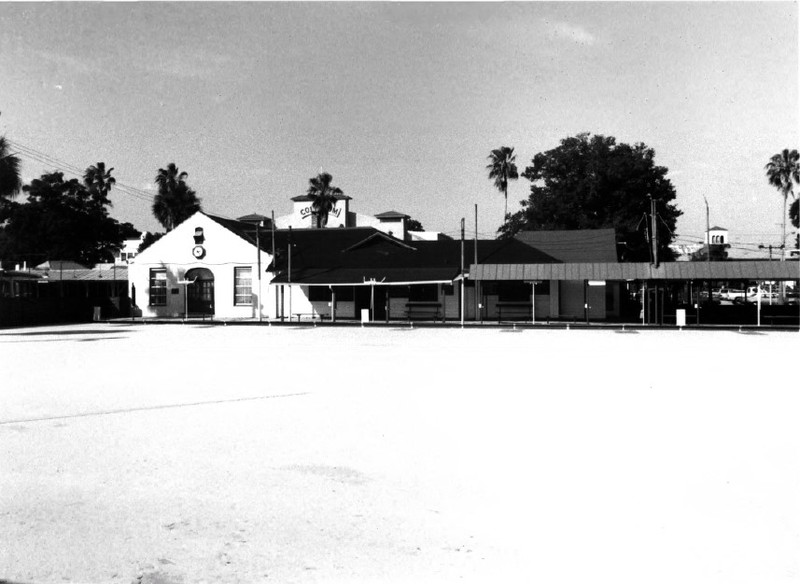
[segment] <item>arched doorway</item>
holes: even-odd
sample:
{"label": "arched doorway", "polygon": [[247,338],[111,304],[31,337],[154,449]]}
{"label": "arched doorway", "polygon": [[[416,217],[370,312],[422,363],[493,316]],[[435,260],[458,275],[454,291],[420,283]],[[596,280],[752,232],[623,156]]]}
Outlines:
{"label": "arched doorway", "polygon": [[185,279],[195,281],[187,286],[187,306],[189,314],[214,315],[214,276],[212,272],[205,268],[195,268],[186,272]]}

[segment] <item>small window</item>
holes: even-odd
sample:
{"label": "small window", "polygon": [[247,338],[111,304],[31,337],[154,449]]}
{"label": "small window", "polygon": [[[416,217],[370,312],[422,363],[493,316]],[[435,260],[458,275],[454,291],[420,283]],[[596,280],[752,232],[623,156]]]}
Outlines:
{"label": "small window", "polygon": [[152,306],[165,306],[167,303],[167,284],[166,269],[150,269],[150,300],[149,304]]}
{"label": "small window", "polygon": [[234,305],[239,306],[243,306],[252,305],[252,267],[234,267]]}

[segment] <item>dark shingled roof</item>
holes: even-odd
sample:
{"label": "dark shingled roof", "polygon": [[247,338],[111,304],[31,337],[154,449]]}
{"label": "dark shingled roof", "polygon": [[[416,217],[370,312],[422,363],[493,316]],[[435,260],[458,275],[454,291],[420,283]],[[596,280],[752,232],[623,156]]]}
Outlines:
{"label": "dark shingled roof", "polygon": [[607,229],[574,230],[534,231],[523,231],[516,234],[515,238],[555,258],[561,262],[618,262],[614,228]]}
{"label": "dark shingled roof", "polygon": [[[461,257],[461,242],[453,240],[403,242],[369,226],[360,228],[314,229],[292,230],[292,283],[315,285],[330,284],[363,284],[365,278],[373,278],[387,283],[452,281],[460,275]],[[544,263],[557,261],[552,257],[513,239],[505,240],[486,240],[478,242],[478,261],[488,261],[526,263]],[[277,258],[273,268],[277,273],[273,283],[288,283],[288,230],[281,230],[276,233]],[[465,271],[474,258],[474,241],[466,241],[464,248]]]}

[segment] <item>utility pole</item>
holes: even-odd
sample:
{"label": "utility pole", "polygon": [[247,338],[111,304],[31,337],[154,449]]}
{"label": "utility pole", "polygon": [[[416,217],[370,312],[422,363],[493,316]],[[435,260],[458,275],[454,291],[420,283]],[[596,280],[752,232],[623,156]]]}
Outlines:
{"label": "utility pole", "polygon": [[292,250],[292,227],[290,224],[289,228],[288,239],[288,273],[287,280],[288,278],[289,298],[289,314],[290,322],[291,324],[292,312],[292,291],[291,278],[292,270],[291,266]]}
{"label": "utility pole", "polygon": [[[271,213],[271,250],[273,270],[273,280],[277,270],[277,259],[275,255],[275,228],[274,209]],[[273,287],[275,294],[275,302],[276,306],[275,315],[277,318],[278,312],[278,293],[277,289]]]}
{"label": "utility pole", "polygon": [[711,260],[711,254],[710,223],[710,215],[709,206],[705,195],[703,195],[706,208],[706,264],[707,262],[709,276],[707,282],[707,293],[709,306],[712,301],[712,285],[710,264]]}
{"label": "utility pole", "polygon": [[[475,228],[474,251],[474,263],[477,273],[478,257],[478,205],[475,203]],[[475,308],[475,320],[478,321],[480,313],[480,305],[479,282],[475,280],[474,294],[475,298],[474,304]]]}
{"label": "utility pole", "polygon": [[651,216],[651,220],[652,238],[651,238],[653,258],[654,258],[654,266],[657,268],[659,264],[658,259],[658,248],[657,225],[657,220],[655,200],[650,195]]}
{"label": "utility pole", "polygon": [[463,328],[464,324],[465,304],[465,282],[464,265],[465,259],[464,255],[465,235],[465,220],[463,217],[461,220],[461,268],[460,272],[461,276],[461,291],[460,314],[461,327]]}
{"label": "utility pole", "polygon": [[263,221],[259,221],[256,227],[256,240],[257,256],[258,290],[258,304],[257,308],[258,312],[258,318],[259,322],[262,322],[262,291],[261,268],[261,260],[260,237],[260,229],[262,226]]}

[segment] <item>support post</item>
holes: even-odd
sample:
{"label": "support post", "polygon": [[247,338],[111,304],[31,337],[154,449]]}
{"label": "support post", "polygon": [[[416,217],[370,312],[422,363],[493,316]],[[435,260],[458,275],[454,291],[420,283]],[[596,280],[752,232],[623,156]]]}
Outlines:
{"label": "support post", "polygon": [[647,288],[646,281],[643,281],[641,289],[642,303],[642,325],[646,325],[646,316],[647,308],[646,304]]}
{"label": "support post", "polygon": [[461,275],[461,291],[460,314],[460,321],[463,329],[464,324],[465,302],[465,283],[464,264],[465,260],[464,255],[465,223],[465,220],[463,217],[461,220],[461,267],[460,271]]}
{"label": "support post", "polygon": [[587,325],[589,323],[588,300],[588,281],[584,280],[584,301],[585,321]]}
{"label": "support post", "polygon": [[[475,227],[474,250],[474,263],[477,272],[478,258],[478,205],[475,203]],[[480,308],[479,283],[476,279],[475,283],[474,292],[475,322],[479,320]]]}
{"label": "support post", "polygon": [[760,282],[757,282],[757,326],[760,327],[761,325],[761,298],[762,300],[761,287]]}

